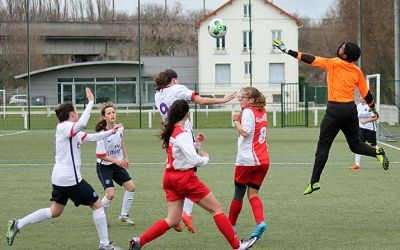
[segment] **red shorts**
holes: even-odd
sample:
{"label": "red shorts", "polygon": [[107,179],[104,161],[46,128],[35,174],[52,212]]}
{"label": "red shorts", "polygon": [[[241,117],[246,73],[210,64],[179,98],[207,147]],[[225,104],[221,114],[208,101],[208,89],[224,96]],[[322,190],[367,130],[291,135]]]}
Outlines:
{"label": "red shorts", "polygon": [[164,175],[163,184],[163,188],[166,193],[166,199],[168,202],[182,199],[187,198],[196,203],[210,193],[210,189],[197,177],[193,169],[185,171],[165,171]]}
{"label": "red shorts", "polygon": [[235,176],[234,178],[235,182],[245,185],[255,186],[259,188],[263,182],[264,179],[267,173],[269,168],[269,164],[265,165],[253,166],[236,166],[235,171]]}

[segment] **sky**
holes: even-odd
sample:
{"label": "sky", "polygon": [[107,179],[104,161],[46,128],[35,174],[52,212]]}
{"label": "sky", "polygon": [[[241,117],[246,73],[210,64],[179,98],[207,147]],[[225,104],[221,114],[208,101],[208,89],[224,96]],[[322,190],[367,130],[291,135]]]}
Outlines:
{"label": "sky", "polygon": [[[307,16],[313,19],[321,19],[324,15],[331,4],[337,0],[273,0],[273,3],[281,8],[287,12],[292,14],[296,14],[300,16]],[[213,10],[224,4],[227,0],[140,0],[141,4],[153,3],[157,3],[163,5],[167,2],[167,7],[168,5],[172,6],[175,1],[179,1],[182,3],[183,7],[189,10],[196,9],[203,9],[203,2],[205,1],[205,8]],[[121,10],[125,10],[131,12],[136,11],[137,5],[138,0],[114,0],[116,9]]]}

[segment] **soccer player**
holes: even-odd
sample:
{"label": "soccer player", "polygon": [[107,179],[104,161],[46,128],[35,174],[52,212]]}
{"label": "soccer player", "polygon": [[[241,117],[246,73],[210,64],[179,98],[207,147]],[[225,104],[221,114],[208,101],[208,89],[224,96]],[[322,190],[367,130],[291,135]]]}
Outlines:
{"label": "soccer player", "polygon": [[[359,133],[360,139],[363,143],[368,142],[372,147],[376,147],[377,143],[376,136],[376,122],[375,122],[378,118],[378,116],[372,112],[370,110],[366,102],[362,96],[360,96],[360,102],[357,106],[357,110],[359,121]],[[357,154],[355,154],[355,163],[351,168],[354,170],[360,169],[360,167],[361,155]]]}
{"label": "soccer player", "polygon": [[[134,225],[134,221],[129,217],[128,213],[132,205],[135,189],[135,185],[128,172],[129,162],[125,144],[123,138],[123,128],[114,134],[102,140],[97,141],[96,155],[97,159],[97,171],[98,177],[104,188],[106,193],[101,201],[104,208],[107,209],[110,205],[115,195],[115,190],[113,180],[119,185],[124,187],[125,191],[123,199],[121,212],[119,218],[120,221],[129,224]],[[96,123],[95,131],[99,132],[111,130],[115,125],[117,116],[116,111],[116,106],[110,102],[102,104],[101,113],[102,118]]]}
{"label": "soccer player", "polygon": [[[175,100],[181,100],[190,101],[202,105],[208,105],[225,103],[231,101],[236,95],[236,93],[226,95],[222,98],[213,98],[201,97],[195,91],[189,90],[186,86],[178,84],[178,75],[174,70],[168,69],[156,75],[155,81],[156,85],[155,102],[163,120],[165,121],[170,107]],[[195,232],[192,221],[192,213],[193,203],[189,199],[185,199],[184,207],[182,215],[182,220],[189,231],[193,233]],[[192,126],[189,120],[187,120],[184,128],[192,134],[193,141],[195,141]],[[183,231],[180,222],[174,229],[178,231]],[[200,144],[200,141],[196,142]]]}
{"label": "soccer player", "polygon": [[10,247],[13,244],[14,238],[21,228],[27,225],[37,223],[57,217],[62,214],[69,198],[73,201],[76,206],[82,205],[89,206],[92,210],[93,219],[100,241],[99,250],[121,249],[110,242],[108,236],[106,215],[100,200],[97,194],[90,184],[82,178],[80,169],[81,163],[80,149],[83,142],[91,142],[103,139],[117,132],[121,125],[114,126],[111,130],[100,133],[90,134],[82,132],[88,122],[94,102],[94,97],[89,88],[86,88],[86,95],[89,102],[80,118],[73,104],[69,103],[63,103],[55,110],[59,123],[56,128],[55,139],[55,164],[51,175],[52,188],[51,207],[40,209],[18,220],[12,219],[8,222],[7,231],[7,242]]}
{"label": "soccer player", "polygon": [[276,38],[273,45],[283,52],[311,66],[319,67],[327,71],[328,101],[326,113],[321,123],[319,139],[315,156],[315,160],[311,180],[304,192],[304,196],[320,189],[320,185],[319,180],[328,158],[330,148],[337,134],[341,130],[344,134],[348,144],[352,152],[377,158],[386,171],[389,167],[389,161],[385,154],[384,149],[380,147],[376,148],[370,146],[360,141],[359,134],[357,111],[354,101],[354,90],[357,87],[368,105],[370,110],[377,115],[373,97],[368,88],[362,70],[353,63],[357,61],[361,55],[361,51],[357,44],[350,42],[345,42],[341,44],[337,51],[337,57],[333,58],[324,58],[287,49],[285,45],[280,40]]}
{"label": "soccer player", "polygon": [[264,219],[263,206],[258,194],[259,190],[268,171],[269,167],[270,161],[266,139],[267,119],[266,109],[265,111],[266,100],[263,94],[257,89],[253,87],[246,87],[241,90],[240,103],[242,110],[241,114],[237,113],[233,115],[233,121],[236,128],[239,133],[238,142],[238,151],[236,159],[235,175],[234,180],[235,189],[233,198],[230,205],[229,219],[236,232],[236,222],[242,208],[244,196],[247,190],[248,199],[252,208],[253,214],[257,225],[251,236],[259,239],[267,227]]}
{"label": "soccer player", "polygon": [[164,167],[165,169],[163,181],[163,188],[166,194],[166,198],[168,205],[167,217],[155,223],[150,227],[139,237],[132,238],[130,242],[130,250],[135,250],[140,249],[146,244],[162,235],[172,227],[176,226],[179,223],[183,209],[184,199],[188,198],[213,215],[214,221],[220,231],[229,243],[233,249],[247,249],[253,246],[257,238],[252,238],[245,241],[239,241],[229,220],[224,213],[221,205],[205,184],[195,175],[194,167],[201,167],[207,164],[209,160],[209,155],[205,152],[197,153],[192,138],[192,133],[184,128],[189,116],[189,104],[184,100],[177,100],[171,106],[161,132],[160,137],[163,142],[163,146],[166,150],[168,157]]}

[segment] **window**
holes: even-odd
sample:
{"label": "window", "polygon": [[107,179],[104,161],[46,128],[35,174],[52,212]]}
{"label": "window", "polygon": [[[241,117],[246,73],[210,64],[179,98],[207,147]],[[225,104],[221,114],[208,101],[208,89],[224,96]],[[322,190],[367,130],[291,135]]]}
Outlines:
{"label": "window", "polygon": [[215,78],[216,84],[230,84],[231,82],[231,73],[230,64],[216,64],[215,67]]}
{"label": "window", "polygon": [[250,31],[243,31],[243,51],[248,51],[251,47],[252,49],[252,32]]}
{"label": "window", "polygon": [[91,89],[92,93],[96,94],[95,93],[95,85],[93,84],[76,84],[75,87],[75,103],[78,104],[83,104],[88,102],[87,99],[85,89],[87,87]]}
{"label": "window", "polygon": [[269,83],[276,84],[280,84],[285,82],[285,78],[284,65],[283,63],[270,63],[269,66]]}
{"label": "window", "polygon": [[216,41],[216,49],[219,50],[225,50],[225,36],[224,36],[220,38],[217,38]]}
{"label": "window", "polygon": [[245,75],[249,75],[252,74],[252,63],[248,61],[247,62],[246,61],[244,65],[245,67]]}
{"label": "window", "polygon": [[127,103],[129,104],[136,103],[136,84],[118,84],[116,85],[117,91],[117,103]]}
{"label": "window", "polygon": [[99,84],[97,85],[96,86],[96,94],[95,99],[96,97],[96,103],[101,103],[109,101],[115,103],[115,92],[116,94],[115,88],[115,84]]}
{"label": "window", "polygon": [[276,38],[277,38],[281,40],[282,34],[281,36],[282,31],[280,30],[273,30],[271,31],[272,33],[272,46],[273,50],[277,50],[277,48],[273,46],[274,40]]}
{"label": "window", "polygon": [[251,15],[251,5],[249,4],[244,4],[244,17],[250,17]]}
{"label": "window", "polygon": [[273,101],[273,103],[281,103],[281,94],[274,94],[272,95]]}

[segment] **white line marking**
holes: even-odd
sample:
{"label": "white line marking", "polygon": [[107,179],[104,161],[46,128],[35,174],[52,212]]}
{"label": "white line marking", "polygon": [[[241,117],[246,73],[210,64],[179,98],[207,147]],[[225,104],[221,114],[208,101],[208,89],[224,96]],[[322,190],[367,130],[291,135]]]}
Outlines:
{"label": "white line marking", "polygon": [[382,144],[391,148],[393,148],[400,151],[400,148],[398,147],[393,146],[389,144],[378,141],[378,143]]}
{"label": "white line marking", "polygon": [[13,135],[20,134],[28,132],[29,131],[18,131],[20,132],[16,132],[7,134],[0,134],[0,137],[5,136]]}

